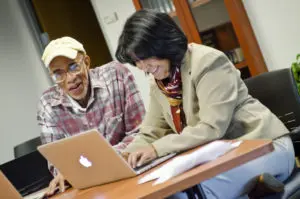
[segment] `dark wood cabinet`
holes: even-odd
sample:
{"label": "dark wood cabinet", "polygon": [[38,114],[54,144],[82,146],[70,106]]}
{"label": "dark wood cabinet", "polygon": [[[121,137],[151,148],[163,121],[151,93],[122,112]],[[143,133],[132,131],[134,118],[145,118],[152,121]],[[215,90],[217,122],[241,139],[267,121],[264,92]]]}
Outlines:
{"label": "dark wood cabinet", "polygon": [[136,10],[144,9],[154,9],[163,12],[168,13],[181,28],[187,36],[189,42],[192,42],[207,45],[223,51],[241,72],[243,78],[257,75],[268,71],[260,49],[252,28],[242,1],[240,0],[133,0]]}

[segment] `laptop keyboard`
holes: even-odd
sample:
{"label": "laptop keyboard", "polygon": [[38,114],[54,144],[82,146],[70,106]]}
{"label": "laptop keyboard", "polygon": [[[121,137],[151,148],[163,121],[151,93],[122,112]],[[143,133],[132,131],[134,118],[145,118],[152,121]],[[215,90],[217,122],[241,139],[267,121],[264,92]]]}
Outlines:
{"label": "laptop keyboard", "polygon": [[139,167],[134,168],[134,171],[138,174],[140,174],[147,171],[161,163],[162,163],[176,155],[176,153],[171,153],[173,154],[170,154],[160,158],[158,158],[143,165]]}
{"label": "laptop keyboard", "polygon": [[30,194],[34,193],[44,188],[48,187],[49,183],[49,180],[52,180],[45,177],[41,179],[40,179],[37,181],[18,190],[19,192],[22,196],[26,196]]}

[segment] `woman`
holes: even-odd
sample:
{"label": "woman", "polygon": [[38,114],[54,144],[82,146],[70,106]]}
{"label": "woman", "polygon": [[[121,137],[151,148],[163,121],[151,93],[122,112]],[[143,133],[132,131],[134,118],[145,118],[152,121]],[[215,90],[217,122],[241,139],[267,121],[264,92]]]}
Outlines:
{"label": "woman", "polygon": [[214,140],[223,139],[274,139],[275,151],[201,183],[201,187],[204,191],[206,198],[222,198],[220,199],[247,197],[243,194],[248,193],[247,187],[252,179],[262,173],[268,172],[281,181],[286,180],[291,173],[294,165],[294,149],[286,128],[279,119],[257,100],[250,96],[246,87],[240,77],[240,73],[227,58],[223,53],[215,49],[192,43],[188,46],[186,37],[179,28],[167,14],[160,13],[153,11],[141,10],[132,15],[127,21],[120,37],[116,57],[120,62],[133,64],[147,73],[152,74],[150,93],[150,103],[148,111],[141,127],[140,132],[126,150],[129,154],[128,161],[131,166],[135,167],[153,159],[170,153],[183,151]]}

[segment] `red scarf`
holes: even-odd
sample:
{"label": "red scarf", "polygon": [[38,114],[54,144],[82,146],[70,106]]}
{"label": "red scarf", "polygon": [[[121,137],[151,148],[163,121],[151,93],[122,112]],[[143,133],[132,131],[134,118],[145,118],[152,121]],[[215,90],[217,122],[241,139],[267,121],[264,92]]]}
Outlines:
{"label": "red scarf", "polygon": [[156,82],[161,91],[167,96],[169,102],[172,115],[172,118],[176,129],[179,134],[181,133],[183,129],[186,125],[186,122],[182,104],[182,83],[181,78],[180,67],[176,67],[176,68],[172,76],[169,80],[170,81],[166,82],[161,80],[156,80]]}

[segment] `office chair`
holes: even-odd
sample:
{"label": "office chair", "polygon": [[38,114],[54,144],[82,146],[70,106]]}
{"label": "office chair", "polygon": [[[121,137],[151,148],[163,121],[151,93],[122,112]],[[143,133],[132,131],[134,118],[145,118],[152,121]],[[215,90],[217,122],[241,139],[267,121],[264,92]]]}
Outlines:
{"label": "office chair", "polygon": [[300,136],[298,132],[300,131],[297,127],[300,127],[300,98],[297,90],[296,83],[294,79],[292,71],[289,68],[287,69],[278,70],[262,74],[258,76],[244,80],[247,87],[250,95],[257,99],[263,104],[271,110],[285,125],[292,133],[291,135],[293,142],[295,148],[296,156],[298,156],[300,152],[299,148],[300,140]]}
{"label": "office chair", "polygon": [[22,143],[14,147],[14,154],[15,158],[19,158],[20,157],[28,154],[34,151],[36,151],[38,146],[42,144],[41,141],[40,137],[37,137]]}
{"label": "office chair", "polygon": [[[294,79],[293,74],[290,68],[285,69],[273,71],[266,73],[244,80],[245,83],[248,88],[250,95],[257,99],[263,104],[271,110],[285,125],[291,132],[291,136],[295,149],[295,153],[297,157],[300,153],[300,108],[300,98],[297,90],[296,83]],[[265,197],[265,199],[281,199],[285,198],[292,199],[300,198],[300,169],[296,167],[295,168],[291,176],[284,182],[285,186],[284,192],[275,194],[271,196]]]}

